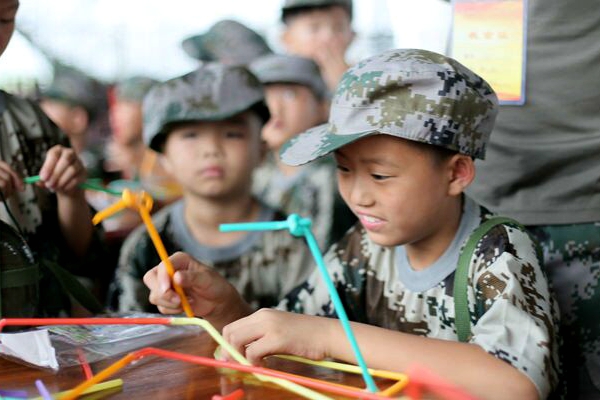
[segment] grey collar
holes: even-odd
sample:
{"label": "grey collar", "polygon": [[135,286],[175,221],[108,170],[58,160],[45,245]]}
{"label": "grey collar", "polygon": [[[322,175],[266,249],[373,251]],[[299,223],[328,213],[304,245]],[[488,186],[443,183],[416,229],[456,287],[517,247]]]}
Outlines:
{"label": "grey collar", "polygon": [[[173,233],[175,241],[180,245],[183,251],[188,253],[201,262],[213,264],[223,262],[234,260],[247,253],[263,236],[264,232],[258,231],[249,232],[238,241],[230,245],[219,247],[212,247],[201,244],[194,237],[188,227],[184,215],[184,201],[179,201],[173,205],[170,211]],[[273,219],[274,215],[274,211],[266,206],[261,204],[260,212],[257,221],[269,221]]]}

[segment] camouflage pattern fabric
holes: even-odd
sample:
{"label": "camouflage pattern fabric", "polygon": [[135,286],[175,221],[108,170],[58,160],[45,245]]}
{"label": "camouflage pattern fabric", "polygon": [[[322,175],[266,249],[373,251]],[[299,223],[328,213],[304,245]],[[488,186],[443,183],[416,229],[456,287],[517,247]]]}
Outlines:
{"label": "camouflage pattern fabric", "polygon": [[561,332],[564,342],[563,356],[565,377],[567,384],[568,398],[600,398],[600,316],[600,227],[600,222],[584,224],[531,226],[527,227],[540,243],[544,254],[546,272],[557,296],[561,314]]}
{"label": "camouflage pattern fabric", "polygon": [[[541,399],[545,398],[556,387],[560,372],[556,331],[559,323],[558,309],[549,291],[546,279],[536,256],[536,247],[527,233],[512,225],[498,225],[481,239],[471,260],[468,283],[469,310],[472,324],[470,343],[478,345],[490,354],[512,365],[531,379],[537,388]],[[455,326],[453,281],[453,272],[432,288],[419,292],[411,291],[398,277],[395,266],[395,248],[381,247],[370,241],[364,229],[358,224],[325,254],[325,261],[349,316],[352,320],[406,333],[444,340],[458,341]],[[292,292],[279,304],[278,309],[315,315],[335,317],[335,311],[323,281],[316,270],[307,281]],[[477,207],[477,217],[481,224],[492,216],[483,207]]]}
{"label": "camouflage pattern fabric", "polygon": [[[258,232],[258,238],[238,257],[227,254],[221,261],[213,262],[203,259],[197,260],[207,265],[213,267],[234,286],[247,302],[256,308],[274,306],[288,292],[307,278],[311,271],[313,264],[309,251],[302,238],[294,237],[285,231]],[[157,308],[148,302],[149,290],[141,280],[146,272],[161,262],[144,226],[140,226],[126,240],[122,247],[114,285],[116,292],[112,297],[118,297],[118,311],[143,311],[156,312]],[[160,210],[152,218],[169,254],[179,251],[193,252],[183,246],[203,246],[198,242],[184,244],[178,241],[175,227],[177,223],[173,213],[181,201]],[[281,220],[287,218],[282,214],[270,211],[272,219]],[[250,235],[241,240],[250,243]]]}
{"label": "camouflage pattern fabric", "polygon": [[223,20],[214,24],[206,33],[189,37],[182,42],[182,46],[188,55],[196,59],[203,61],[217,61],[224,64],[241,65],[247,65],[255,59],[260,56],[273,53],[263,37],[251,29],[236,21],[232,20]]}
{"label": "camouflage pattern fabric", "polygon": [[[25,185],[25,190],[14,194],[6,199],[6,204],[17,222],[17,227],[4,206],[0,206],[0,219],[7,223],[22,233],[39,263],[49,262],[58,264],[76,274],[89,277],[94,276],[96,270],[100,270],[99,265],[104,249],[101,240],[100,232],[96,232],[88,253],[83,259],[76,259],[69,249],[60,232],[56,195],[35,185]],[[37,175],[42,167],[48,149],[58,144],[68,147],[68,140],[34,103],[0,92],[0,97],[4,97],[5,109],[0,118],[1,159],[9,164],[22,177]],[[52,276],[44,276],[40,284],[40,304],[42,308],[40,316],[51,316],[64,315],[70,308],[69,300],[57,281]]]}
{"label": "camouflage pattern fabric", "polygon": [[333,243],[340,239],[355,222],[356,218],[347,206],[337,191],[335,163],[329,158],[325,158],[317,162],[307,165],[295,176],[291,178],[282,175],[273,159],[268,157],[255,172],[253,178],[253,193],[264,202],[274,208],[278,208],[287,214],[294,213],[311,219],[313,233],[321,249],[326,249]]}
{"label": "camouflage pattern fabric", "polygon": [[42,97],[60,101],[75,106],[81,106],[91,113],[95,112],[98,109],[100,102],[104,95],[100,86],[95,80],[72,68],[64,66],[57,66],[52,82],[47,89],[42,90]]}
{"label": "camouflage pattern fabric", "polygon": [[285,0],[284,4],[282,8],[282,19],[285,23],[285,16],[287,12],[297,9],[306,8],[317,8],[328,7],[338,5],[344,7],[348,12],[351,18],[353,13],[353,0]]}
{"label": "camouflage pattern fabric", "polygon": [[144,142],[155,151],[161,151],[160,146],[167,132],[169,125],[177,122],[210,121],[223,120],[253,108],[265,123],[269,118],[269,114],[265,104],[262,86],[256,77],[243,67],[239,66],[229,66],[217,63],[206,63],[195,71],[154,86],[144,98],[143,107],[144,124],[143,131]]}
{"label": "camouflage pattern fabric", "polygon": [[313,60],[303,57],[288,55],[273,54],[261,57],[252,62],[249,66],[250,71],[255,74],[262,84],[279,83],[291,83],[305,86],[311,89],[315,96],[320,99],[325,99],[328,95],[328,90],[318,66]]}
{"label": "camouflage pattern fabric", "polygon": [[328,123],[311,129],[288,142],[281,150],[281,160],[290,165],[301,165],[331,152],[340,147],[366,136],[374,134],[386,134],[446,148],[477,158],[484,159],[486,145],[498,111],[498,100],[491,87],[480,77],[453,59],[425,50],[406,49],[387,51],[359,62],[344,73],[333,97]]}
{"label": "camouflage pattern fabric", "polygon": [[115,96],[117,100],[134,102],[137,103],[142,103],[145,96],[151,88],[154,85],[158,83],[158,81],[147,77],[139,76],[135,76],[121,81],[115,85]]}

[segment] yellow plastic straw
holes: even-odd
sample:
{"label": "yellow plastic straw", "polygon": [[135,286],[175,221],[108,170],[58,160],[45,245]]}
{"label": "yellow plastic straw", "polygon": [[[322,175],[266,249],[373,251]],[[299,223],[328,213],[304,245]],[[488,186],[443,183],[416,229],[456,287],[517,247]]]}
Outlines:
{"label": "yellow plastic straw", "polygon": [[[81,395],[86,395],[99,392],[101,391],[115,389],[123,386],[123,379],[115,379],[93,385],[82,392]],[[51,395],[60,399],[63,399],[63,396],[70,394],[71,390],[66,390],[68,391],[59,392]],[[43,397],[36,397],[30,400],[43,400]]]}
{"label": "yellow plastic straw", "polygon": [[[227,342],[224,339],[218,331],[206,320],[197,318],[172,318],[171,323],[173,325],[196,325],[200,326],[207,331],[208,334],[240,364],[247,365],[252,365],[249,361]],[[326,400],[331,398],[292,382],[283,379],[260,375],[261,374],[253,374],[260,380],[274,383],[292,392],[302,396],[308,399],[321,400]]]}

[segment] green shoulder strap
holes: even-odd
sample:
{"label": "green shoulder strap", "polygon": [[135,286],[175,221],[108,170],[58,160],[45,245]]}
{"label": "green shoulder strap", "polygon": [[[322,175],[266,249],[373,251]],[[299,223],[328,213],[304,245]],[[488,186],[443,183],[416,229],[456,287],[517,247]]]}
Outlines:
{"label": "green shoulder strap", "polygon": [[469,237],[459,257],[457,268],[455,272],[454,285],[454,295],[455,325],[459,342],[467,342],[471,335],[471,324],[468,306],[468,297],[467,293],[468,279],[468,273],[471,260],[478,243],[490,230],[496,226],[508,223],[522,226],[514,220],[506,217],[492,217],[474,230]]}
{"label": "green shoulder strap", "polygon": [[95,314],[101,312],[103,308],[100,303],[91,292],[80,283],[75,276],[68,271],[52,261],[46,260],[40,263],[42,266],[47,268],[57,280],[65,292],[71,295],[84,307],[89,311]]}

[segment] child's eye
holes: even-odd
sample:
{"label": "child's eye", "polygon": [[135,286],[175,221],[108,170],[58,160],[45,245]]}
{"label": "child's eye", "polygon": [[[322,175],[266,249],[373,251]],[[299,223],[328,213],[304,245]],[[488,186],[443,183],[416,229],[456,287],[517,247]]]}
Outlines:
{"label": "child's eye", "polygon": [[180,136],[184,139],[193,139],[197,137],[198,135],[198,133],[194,131],[186,131]]}
{"label": "child's eye", "polygon": [[338,164],[337,166],[336,164],[336,169],[341,172],[349,172],[349,169],[343,166]]}
{"label": "child's eye", "polygon": [[13,19],[0,19],[0,23],[5,24],[11,24],[15,22],[15,21],[14,17]]}
{"label": "child's eye", "polygon": [[241,139],[245,137],[245,135],[243,132],[237,131],[227,131],[225,135],[226,138],[237,139]]}
{"label": "child's eye", "polygon": [[371,174],[374,180],[381,181],[390,178],[390,176],[383,175],[377,174]]}

